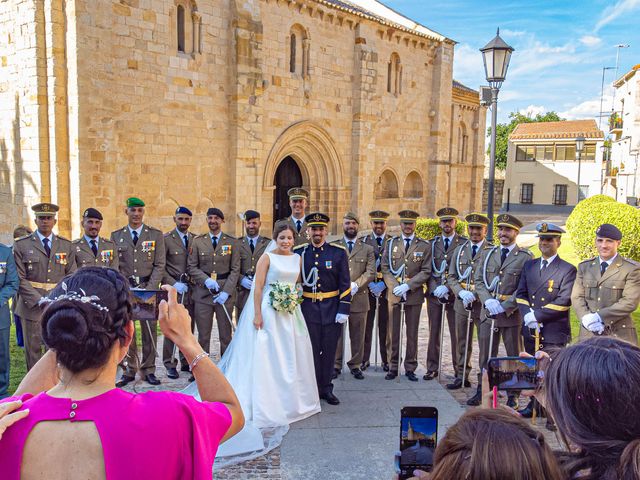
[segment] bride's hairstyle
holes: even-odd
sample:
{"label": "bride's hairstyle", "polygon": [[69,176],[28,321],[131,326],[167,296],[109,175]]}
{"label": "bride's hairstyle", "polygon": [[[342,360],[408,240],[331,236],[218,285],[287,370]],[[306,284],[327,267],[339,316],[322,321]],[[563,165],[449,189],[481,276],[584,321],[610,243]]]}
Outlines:
{"label": "bride's hairstyle", "polygon": [[276,227],[273,232],[273,240],[277,240],[279,234],[283,232],[283,231],[290,230],[295,238],[295,236],[297,233],[292,225],[288,223],[284,223],[277,226]]}
{"label": "bride's hairstyle", "polygon": [[45,345],[56,352],[57,360],[63,367],[74,373],[105,365],[115,341],[125,342],[128,337],[124,327],[131,321],[131,307],[129,285],[125,278],[114,269],[100,267],[84,267],[63,279],[49,295],[41,320],[42,336]]}

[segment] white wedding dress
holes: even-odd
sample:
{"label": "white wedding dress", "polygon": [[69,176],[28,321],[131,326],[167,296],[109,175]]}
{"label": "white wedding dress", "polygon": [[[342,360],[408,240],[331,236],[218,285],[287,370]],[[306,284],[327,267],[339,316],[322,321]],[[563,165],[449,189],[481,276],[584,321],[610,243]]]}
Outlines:
{"label": "white wedding dress", "polygon": [[[217,467],[239,463],[262,455],[279,445],[290,424],[320,412],[320,404],[316,382],[311,342],[303,315],[299,305],[293,314],[277,312],[270,306],[269,295],[272,283],[279,282],[294,285],[300,273],[300,258],[298,254],[280,255],[267,251],[270,261],[261,302],[263,329],[257,330],[254,325],[254,288],[252,288],[246,304],[238,321],[238,327],[230,344],[218,365],[233,388],[241,404],[245,418],[245,426],[242,431],[219,447],[215,463]],[[193,383],[182,392],[198,397],[197,386]]]}

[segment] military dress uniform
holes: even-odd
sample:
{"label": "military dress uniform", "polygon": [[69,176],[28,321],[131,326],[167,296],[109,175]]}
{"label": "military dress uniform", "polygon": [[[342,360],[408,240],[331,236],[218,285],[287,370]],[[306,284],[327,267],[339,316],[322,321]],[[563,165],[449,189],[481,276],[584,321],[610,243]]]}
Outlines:
{"label": "military dress uniform", "polygon": [[[192,249],[188,261],[188,274],[194,286],[193,294],[195,321],[198,331],[198,342],[206,352],[210,352],[210,345],[214,314],[216,319],[220,343],[220,353],[222,357],[232,338],[232,327],[230,317],[233,313],[236,289],[240,278],[241,259],[237,239],[223,232],[219,232],[219,239],[214,250],[212,234],[208,232],[194,238]],[[221,289],[217,292],[212,292],[204,285],[208,278],[215,280]],[[214,303],[214,295],[221,292],[227,293],[228,297],[224,304]]]}
{"label": "military dress uniform", "polygon": [[[174,285],[179,282],[187,285],[189,289],[184,295],[178,293],[178,298],[188,311],[191,318],[191,330],[194,331],[194,311],[192,297],[192,284],[189,279],[187,268],[188,258],[195,235],[190,232],[183,233],[174,228],[170,231],[164,234],[164,241],[166,261],[165,269],[162,284]],[[173,355],[176,349],[175,345],[170,339],[165,336],[163,343],[163,363],[166,369],[177,368],[177,358]],[[180,361],[184,370],[188,369],[188,363],[181,351],[179,353]],[[186,244],[184,238],[186,235]]]}
{"label": "military dress uniform", "polygon": [[[351,358],[346,362],[351,371],[358,370],[363,362],[364,338],[367,315],[369,308],[369,292],[368,285],[375,277],[375,256],[373,247],[365,243],[360,239],[351,240],[352,246],[348,245],[349,241],[344,238],[333,243],[345,249],[347,253],[350,276],[350,281],[357,284],[358,288],[356,293],[352,293],[348,323],[351,353]],[[342,347],[343,342],[339,341],[336,354],[335,369],[339,371],[342,367],[343,357]]]}
{"label": "military dress uniform", "polygon": [[[246,276],[253,280],[255,273],[258,260],[264,253],[271,240],[269,238],[259,235],[255,240],[249,238],[245,236],[238,240],[238,245],[240,256],[240,278]],[[250,290],[244,287],[238,282],[237,291],[236,308],[237,312],[236,317],[238,320],[249,296]],[[254,246],[252,251],[250,244],[252,240],[254,241]]]}
{"label": "military dress uniform", "polygon": [[[298,219],[291,215],[291,216],[278,220],[274,225],[274,231],[280,226],[284,224],[290,224],[294,230],[294,246],[298,246],[303,244],[309,242],[310,238],[307,232],[308,223],[305,221],[306,217]],[[303,199],[308,200],[309,192],[302,188],[296,187],[288,190],[288,195],[290,200]]]}
{"label": "military dress uniform", "polygon": [[[439,234],[430,240],[432,252],[432,269],[425,294],[427,301],[427,309],[429,324],[429,336],[427,354],[427,378],[434,377],[433,373],[438,372],[440,353],[440,330],[442,326],[443,304],[433,293],[436,288],[441,285],[447,286],[447,275],[448,267],[452,260],[452,255],[457,247],[468,240],[455,232],[450,239]],[[457,348],[455,314],[453,296],[449,295],[449,299],[444,302],[451,343],[451,349],[454,373],[457,373]],[[439,210],[436,214],[440,220],[455,219],[458,214],[458,210],[448,207]]]}
{"label": "military dress uniform", "polygon": [[[502,263],[503,247],[499,245],[488,249],[484,249],[480,261],[481,267],[474,272],[474,278],[477,296],[483,305],[482,309],[480,325],[478,329],[479,361],[478,383],[480,384],[482,368],[486,368],[488,358],[497,356],[500,336],[504,343],[507,355],[516,357],[522,350],[521,330],[522,320],[516,299],[516,292],[522,272],[525,263],[532,258],[531,252],[514,245]],[[491,298],[498,300],[505,312],[495,316],[495,331],[491,329],[492,319],[487,310],[485,304]],[[507,226],[519,231],[523,224],[516,218],[508,214],[502,214],[497,217],[498,226]],[[494,293],[490,292],[484,278],[490,287],[495,278],[499,279]],[[492,351],[489,350],[491,335],[493,335]]]}
{"label": "military dress uniform", "polygon": [[[339,246],[324,242],[320,247],[309,244],[298,245],[294,250],[302,256],[303,301],[301,307],[310,336],[313,353],[316,378],[320,398],[333,396],[332,377],[337,346],[342,330],[342,325],[336,322],[338,314],[348,316],[350,311],[351,287],[348,258],[346,250]],[[326,226],[330,218],[324,214],[314,213],[305,217],[311,226]],[[318,272],[315,284],[311,281],[314,269]]]}
{"label": "military dress uniform", "polygon": [[[140,289],[155,290],[160,289],[166,264],[166,255],[163,234],[160,230],[142,223],[138,236],[138,240],[134,243],[131,227],[127,225],[111,233],[111,241],[115,243],[118,255],[120,273],[128,280],[131,287]],[[155,359],[157,339],[157,321],[149,321],[139,325],[142,341],[142,360],[139,369],[143,377],[151,374],[155,375]],[[124,365],[124,377],[135,378],[138,360],[136,339],[134,335]]]}
{"label": "military dress uniform", "polygon": [[18,275],[12,249],[6,245],[0,244],[0,399],[4,398],[8,395],[8,391],[10,376],[10,338],[11,314],[9,304],[9,300],[17,293],[20,281]]}
{"label": "military dress uniform", "polygon": [[[402,297],[398,297],[392,293],[395,287],[405,283],[409,286],[409,290],[406,294],[405,308],[406,344],[404,364],[405,374],[413,374],[418,365],[417,358],[418,328],[424,296],[424,285],[428,280],[431,273],[431,249],[428,241],[418,238],[414,232],[407,249],[405,236],[397,236],[390,239],[384,250],[382,264],[383,277],[388,291],[389,317],[388,335],[391,347],[387,354],[389,361],[389,379],[399,374],[399,345],[401,306]],[[400,216],[402,221],[416,221],[418,214],[414,212],[408,212],[403,211]],[[401,268],[403,273],[396,274]]]}
{"label": "military dress uniform", "polygon": [[94,254],[90,241],[86,236],[84,236],[71,242],[75,250],[76,262],[78,268],[89,266],[96,266],[112,268],[118,270],[119,266],[119,262],[116,245],[109,239],[102,237],[98,237],[94,239],[96,244],[97,254]]}
{"label": "military dress uniform", "polygon": [[[571,294],[576,277],[576,267],[565,261],[557,255],[549,261],[542,257],[528,260],[524,265],[516,294],[516,299],[522,318],[532,311],[539,326],[539,348],[544,350],[556,347],[565,347],[571,340],[570,316]],[[527,326],[523,324],[523,335],[525,350],[531,354],[535,354],[535,329],[532,333]],[[539,236],[560,236],[564,231],[555,225],[544,223],[538,225]]]}
{"label": "military dress uniform", "polygon": [[[579,319],[590,313],[597,314],[601,320],[603,327],[602,335],[608,335],[622,339],[634,344],[638,343],[637,334],[631,314],[637,309],[640,302],[640,265],[633,261],[622,257],[619,253],[609,262],[602,262],[599,256],[585,261],[579,264],[575,283],[571,294],[572,304]],[[619,230],[612,225],[604,224],[598,228],[595,235],[616,240],[621,240],[622,236]],[[579,340],[583,340],[597,334],[590,332],[581,324]],[[607,267],[601,264],[607,263]]]}
{"label": "military dress uniform", "polygon": [[[385,285],[385,288],[378,298],[378,340],[380,356],[381,361],[384,367],[388,364],[387,352],[390,347],[390,339],[387,335],[389,314],[388,303],[388,298],[389,292]],[[376,312],[376,296],[370,292],[369,299],[370,307],[367,316],[363,354],[363,366],[367,366],[371,355],[374,323]],[[373,247],[375,256],[376,273],[375,278],[375,282],[383,282],[382,267],[382,258],[385,246],[390,237],[386,234],[378,238],[373,233],[363,238],[363,242]]]}
{"label": "military dress uniform", "polygon": [[[15,241],[13,249],[14,256],[20,282],[15,311],[20,317],[23,330],[27,368],[31,369],[42,356],[42,342],[40,321],[42,310],[38,302],[44,297],[67,275],[76,271],[75,252],[72,242],[62,237],[52,234],[47,245],[51,251],[48,253],[37,231],[32,234]],[[58,211],[58,207],[52,204],[42,203],[32,207],[36,215],[52,216]]]}
{"label": "military dress uniform", "polygon": [[[479,327],[482,304],[477,298],[474,272],[482,266],[480,260],[484,251],[494,247],[484,239],[476,244],[469,240],[458,246],[453,252],[450,258],[450,263],[447,275],[447,285],[455,298],[454,306],[457,344],[456,349],[457,356],[456,367],[456,378],[462,378],[465,350],[467,351],[467,359],[465,381],[468,380],[471,369],[471,360],[473,348],[473,336],[474,326]],[[469,226],[486,226],[490,223],[488,218],[481,214],[473,213],[464,218]],[[473,293],[475,300],[468,310],[459,295],[463,290]],[[472,323],[469,326],[469,334],[467,338],[467,326],[470,317]]]}

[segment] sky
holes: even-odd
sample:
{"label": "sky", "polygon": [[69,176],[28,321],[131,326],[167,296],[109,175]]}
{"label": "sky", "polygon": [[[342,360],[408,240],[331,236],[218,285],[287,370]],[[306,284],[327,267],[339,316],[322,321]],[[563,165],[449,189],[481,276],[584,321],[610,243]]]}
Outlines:
{"label": "sky", "polygon": [[[515,48],[505,82],[499,93],[498,122],[506,122],[509,113],[515,111],[532,114],[555,111],[567,119],[599,118],[603,67],[616,67],[617,44],[626,44],[630,47],[619,49],[618,77],[629,71],[632,66],[640,63],[640,0],[596,0],[588,1],[566,0],[536,0],[532,1],[498,0],[491,2],[483,0],[382,0],[386,5],[433,30],[456,41],[453,78],[474,89],[486,83],[480,49],[494,37],[498,26],[502,39]],[[605,70],[605,81],[603,110],[610,113],[612,106],[612,83],[615,77],[615,69]]]}

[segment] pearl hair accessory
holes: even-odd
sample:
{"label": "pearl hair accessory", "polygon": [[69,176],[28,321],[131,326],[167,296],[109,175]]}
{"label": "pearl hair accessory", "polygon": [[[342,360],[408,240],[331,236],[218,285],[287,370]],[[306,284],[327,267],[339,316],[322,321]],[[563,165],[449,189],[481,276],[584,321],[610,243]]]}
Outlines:
{"label": "pearl hair accessory", "polygon": [[65,293],[54,298],[44,297],[37,303],[40,305],[47,304],[62,300],[66,300],[75,301],[91,305],[101,311],[109,312],[109,308],[99,303],[100,299],[97,295],[88,295],[81,288],[79,292],[67,291],[68,288],[65,282],[62,282],[61,287]]}

